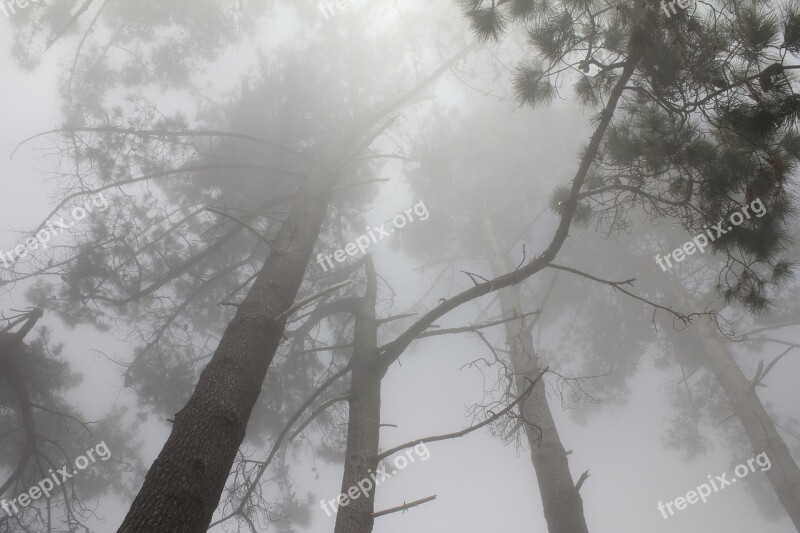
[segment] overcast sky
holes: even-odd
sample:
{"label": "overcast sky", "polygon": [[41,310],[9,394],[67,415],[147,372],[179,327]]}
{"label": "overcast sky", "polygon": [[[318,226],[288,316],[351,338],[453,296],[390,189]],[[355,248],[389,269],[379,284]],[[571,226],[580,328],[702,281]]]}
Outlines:
{"label": "overcast sky", "polygon": [[[790,520],[767,521],[758,511],[744,480],[666,520],[657,510],[656,503],[674,499],[706,481],[708,474],[719,475],[753,456],[745,452],[734,454],[721,444],[696,460],[686,462],[679,451],[664,449],[665,420],[672,414],[665,387],[678,378],[678,369],[656,370],[647,362],[643,362],[626,405],[592,413],[589,425],[581,425],[551,397],[563,444],[572,451],[569,464],[575,477],[588,468],[591,476],[581,490],[591,533],[706,533],[710,531],[792,533]],[[379,487],[376,510],[436,494],[436,500],[409,511],[376,519],[376,530],[385,533],[444,531],[522,533],[547,531],[528,448],[517,450],[480,431],[458,440],[429,444],[430,459],[412,464]],[[56,88],[58,71],[67,57],[56,49],[33,72],[23,72],[6,51],[0,55],[3,80],[0,84],[0,114],[3,126],[0,135],[0,175],[5,183],[0,196],[0,251],[7,251],[19,242],[20,232],[34,227],[51,211],[59,192],[48,178],[48,163],[37,158],[32,142],[23,146],[12,159],[7,156],[24,138],[58,126],[61,118]],[[472,423],[465,410],[482,398],[484,384],[480,373],[460,367],[479,357],[474,339],[450,337],[419,341],[389,371],[383,387],[382,422],[399,426],[382,428],[382,446],[386,448],[417,437],[455,431]],[[41,322],[54,328],[54,337],[65,344],[64,356],[85,379],[70,395],[88,419],[100,414],[116,403],[139,409],[122,386],[122,376],[96,351],[102,351],[126,360],[132,348],[113,331],[102,333],[85,326],[70,330],[50,315]],[[415,263],[401,252],[382,242],[372,250],[378,270],[398,292],[397,306],[414,304],[408,300],[418,288],[416,279],[406,273]],[[312,493],[317,498],[334,499],[341,488],[341,466],[301,460],[293,468],[298,494]],[[800,369],[798,358],[786,362],[782,372],[773,375],[768,389],[758,391],[763,399],[785,417],[799,414],[793,377]],[[365,215],[374,225],[416,201],[402,184],[399,171],[389,170],[390,183],[384,184]],[[152,418],[141,427],[142,457],[149,466],[168,436],[169,424]],[[96,525],[98,533],[115,531],[129,505],[109,494],[99,509],[106,522]],[[24,283],[0,295],[3,309],[27,307]],[[306,532],[332,532],[334,519],[312,504],[313,523]],[[10,21],[0,16],[0,41],[8,51]],[[456,312],[441,324],[458,325],[469,315]],[[445,91],[441,97],[458,99]]]}

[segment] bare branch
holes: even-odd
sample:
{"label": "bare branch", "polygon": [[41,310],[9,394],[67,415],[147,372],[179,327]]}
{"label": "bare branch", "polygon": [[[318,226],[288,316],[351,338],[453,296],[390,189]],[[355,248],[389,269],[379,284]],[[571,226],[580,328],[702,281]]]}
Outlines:
{"label": "bare branch", "polygon": [[375,518],[386,515],[391,514],[396,512],[405,511],[413,507],[435,500],[437,497],[437,495],[434,495],[424,498],[408,503],[404,503],[403,505],[391,508],[381,511],[373,513],[373,518]]}
{"label": "bare branch", "polygon": [[752,387],[761,386],[765,386],[763,382],[767,375],[778,362],[782,358],[794,349],[800,347],[799,345],[789,347],[765,367],[767,368],[763,368],[763,359],[759,364],[757,371],[752,381]]}
{"label": "bare branch", "polygon": [[208,211],[216,213],[233,220],[252,232],[262,241],[267,244],[274,253],[278,254],[279,252],[271,242],[259,232],[251,226],[238,218],[215,208],[209,207],[204,208]]}
{"label": "bare branch", "polygon": [[331,398],[322,403],[310,413],[309,417],[288,437],[288,440],[292,440],[308,426],[313,420],[315,418],[330,406],[342,401],[349,400],[352,396],[352,394],[348,393],[343,395]]}
{"label": "bare branch", "polygon": [[330,188],[331,192],[344,189],[358,186],[373,183],[385,182],[389,182],[391,180],[387,178],[382,178],[378,179],[374,179],[353,183],[345,184],[337,186]]}
{"label": "bare branch", "polygon": [[526,398],[533,390],[542,377],[550,369],[544,368],[519,397],[502,410],[483,421],[479,423],[459,431],[447,434],[417,439],[395,447],[378,454],[377,459],[379,461],[400,451],[422,443],[433,442],[457,438],[461,437],[484,427],[503,416]]}
{"label": "bare branch", "polygon": [[228,137],[273,147],[296,156],[301,159],[311,162],[311,158],[291,148],[260,138],[240,133],[215,130],[139,130],[132,128],[106,127],[79,127],[75,128],[59,128],[39,133],[20,142],[11,154],[12,159],[17,150],[24,144],[36,138],[54,133],[75,133],[82,132],[115,133],[144,138],[155,137]]}
{"label": "bare branch", "polygon": [[576,483],[576,491],[579,492],[582,485],[586,480],[590,477],[589,470],[584,471]]}
{"label": "bare branch", "polygon": [[539,315],[541,311],[537,311],[521,314],[515,313],[513,317],[499,319],[480,324],[467,326],[456,328],[450,328],[423,332],[417,336],[417,339],[448,334],[455,334],[469,332],[475,332],[478,330],[487,328],[505,323],[511,321],[511,320],[522,319],[529,316]]}
{"label": "bare branch", "polygon": [[634,299],[642,302],[652,307],[657,310],[663,310],[669,313],[686,325],[690,324],[692,318],[707,315],[716,315],[712,312],[692,313],[688,315],[684,314],[635,294],[622,287],[624,285],[632,285],[635,279],[631,279],[619,282],[616,282],[603,279],[573,268],[550,263],[548,267],[553,269],[565,271],[591,280],[603,284],[608,285]]}
{"label": "bare branch", "polygon": [[334,291],[350,284],[352,280],[348,280],[330,286],[314,294],[295,303],[277,317],[276,321],[280,323],[296,311],[308,304],[320,298],[327,296]]}

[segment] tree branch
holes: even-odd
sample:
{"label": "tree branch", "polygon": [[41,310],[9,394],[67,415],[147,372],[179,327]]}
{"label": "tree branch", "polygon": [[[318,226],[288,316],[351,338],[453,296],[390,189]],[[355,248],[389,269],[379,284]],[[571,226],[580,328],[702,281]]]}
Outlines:
{"label": "tree branch", "polygon": [[551,263],[547,267],[567,272],[583,277],[602,284],[608,285],[634,299],[642,302],[657,309],[666,311],[686,324],[690,324],[692,318],[707,315],[713,315],[713,312],[693,313],[686,315],[637,295],[629,291],[622,287],[624,285],[632,286],[634,279],[617,282],[602,279],[576,269]]}
{"label": "tree branch", "polygon": [[348,400],[352,397],[352,394],[348,393],[343,395],[331,398],[323,402],[316,408],[312,411],[307,419],[289,436],[287,440],[292,440],[310,424],[316,417],[333,404],[343,401]]}
{"label": "tree branch", "polygon": [[521,314],[515,313],[513,317],[498,319],[480,324],[473,325],[456,328],[452,328],[428,331],[424,332],[417,336],[417,339],[448,334],[455,334],[469,332],[475,332],[478,330],[487,328],[505,323],[512,320],[523,319],[529,316],[539,315],[541,311],[537,311]]}
{"label": "tree branch", "polygon": [[276,318],[277,322],[281,322],[287,318],[296,311],[317,299],[327,296],[332,292],[350,284],[352,280],[348,280],[330,286],[322,290],[295,303],[287,309]]}
{"label": "tree branch", "polygon": [[627,82],[631,77],[639,62],[637,57],[627,62],[614,87],[609,94],[607,102],[601,113],[599,122],[582,157],[579,167],[573,179],[569,195],[564,202],[561,214],[561,219],[550,243],[540,256],[536,257],[524,266],[488,282],[476,285],[444,301],[427,313],[394,340],[384,346],[380,353],[387,366],[397,359],[414,339],[439,318],[462,304],[489,293],[520,282],[544,269],[555,257],[565,241],[576,209],[581,188],[585,182],[589,169],[598,153],[602,141]]}
{"label": "tree branch", "polygon": [[437,497],[437,495],[434,495],[424,498],[408,503],[404,503],[403,505],[391,508],[381,511],[373,513],[372,517],[375,518],[386,515],[391,514],[396,512],[405,511],[413,507],[435,500]]}
{"label": "tree branch", "polygon": [[270,241],[259,232],[251,226],[245,222],[234,216],[212,207],[206,207],[205,210],[215,213],[231,219],[238,223],[250,231],[258,237],[262,241],[268,245],[272,251],[276,254],[280,253]]}
{"label": "tree branch", "polygon": [[503,416],[526,398],[533,390],[542,377],[550,369],[544,368],[519,397],[502,410],[483,421],[479,423],[459,431],[447,434],[417,439],[395,447],[378,454],[377,459],[379,461],[388,457],[402,450],[419,444],[457,438],[461,437],[482,428]]}

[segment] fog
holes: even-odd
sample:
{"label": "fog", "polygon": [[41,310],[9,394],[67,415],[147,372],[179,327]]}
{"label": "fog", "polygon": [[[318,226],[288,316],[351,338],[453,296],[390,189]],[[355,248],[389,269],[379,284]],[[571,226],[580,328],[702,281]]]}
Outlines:
{"label": "fog", "polygon": [[777,2],[499,1],[400,2],[355,0],[275,2],[61,0],[49,4],[14,0],[0,5],[2,95],[0,238],[0,532],[401,532],[414,531],[592,533],[800,532],[800,429],[797,395],[800,338],[798,214],[800,7]]}

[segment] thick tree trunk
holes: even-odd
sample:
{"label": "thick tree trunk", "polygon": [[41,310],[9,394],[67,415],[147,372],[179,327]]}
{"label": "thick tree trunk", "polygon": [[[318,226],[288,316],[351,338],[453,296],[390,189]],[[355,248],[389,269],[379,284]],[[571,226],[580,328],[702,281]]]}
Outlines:
{"label": "thick tree trunk", "polygon": [[699,329],[698,333],[704,349],[704,359],[716,377],[727,396],[735,413],[741,422],[756,454],[766,452],[772,466],[765,472],[774,490],[798,531],[800,531],[800,469],[757,395],[755,388],[735,361],[711,325],[704,321],[698,325]]}
{"label": "thick tree trunk", "polygon": [[[357,495],[355,500],[351,495],[347,505],[339,507],[335,525],[335,533],[371,533],[373,526],[375,486],[368,490],[365,480],[372,482],[370,473],[375,471],[378,462],[381,400],[381,383],[387,369],[377,358],[377,323],[375,315],[377,284],[371,261],[367,259],[368,290],[365,296],[359,299],[355,319],[349,411],[347,443],[341,493]],[[359,487],[359,483],[364,487],[363,492]]]}
{"label": "thick tree trunk", "polygon": [[[521,402],[520,410],[531,451],[531,458],[536,474],[549,533],[588,533],[581,497],[570,472],[566,450],[562,444],[547,400],[544,380],[540,380],[526,399]],[[505,323],[506,338],[511,354],[511,363],[517,394],[522,394],[539,375],[541,371],[539,359],[534,349],[530,328],[525,319],[518,285],[512,285],[499,291],[501,308],[504,319],[516,314],[520,317]],[[484,219],[487,237],[492,247],[491,263],[495,276],[512,271],[513,267],[509,263],[500,245],[489,217],[485,214]]]}
{"label": "thick tree trunk", "polygon": [[279,316],[292,305],[304,275],[305,269],[327,212],[328,195],[319,179],[308,177],[309,182],[319,190],[302,190],[292,204],[288,218],[273,242],[275,249],[266,261],[253,286],[227,328],[211,360],[202,373],[192,396],[185,407],[176,415],[172,433],[147,474],[143,485],[120,528],[119,533],[167,532],[174,533],[197,533],[206,531],[243,438],[252,409],[260,393],[263,381],[282,337],[285,319],[278,320]]}

